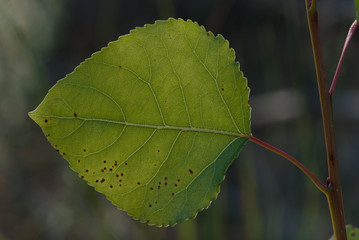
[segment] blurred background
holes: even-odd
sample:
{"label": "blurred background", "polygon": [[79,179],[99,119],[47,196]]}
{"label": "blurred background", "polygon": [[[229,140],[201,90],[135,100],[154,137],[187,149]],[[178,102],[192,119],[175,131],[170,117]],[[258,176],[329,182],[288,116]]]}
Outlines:
{"label": "blurred background", "polygon": [[[69,168],[67,163],[49,144],[38,126],[28,118],[27,113],[35,108],[54,84],[92,54],[135,27],[170,17],[192,19],[216,34],[222,34],[234,49],[251,89],[252,121],[252,131],[254,135],[290,153],[312,170],[324,182],[326,178],[327,170],[320,109],[304,5],[304,1],[268,0],[109,0],[105,1],[85,0],[0,0],[0,239],[154,239],[158,240],[233,239],[328,239],[332,232],[326,199],[302,173],[287,161],[274,154],[251,143],[247,144],[239,157],[229,169],[217,200],[213,202],[209,209],[199,213],[197,218],[170,228],[151,227],[133,220],[114,206],[101,194],[94,191]],[[356,33],[348,49],[334,99],[336,131],[347,223],[359,226],[359,70],[358,66],[359,48],[359,33]],[[327,0],[318,2],[321,33],[328,80],[333,76],[348,29],[355,17],[353,0]]]}

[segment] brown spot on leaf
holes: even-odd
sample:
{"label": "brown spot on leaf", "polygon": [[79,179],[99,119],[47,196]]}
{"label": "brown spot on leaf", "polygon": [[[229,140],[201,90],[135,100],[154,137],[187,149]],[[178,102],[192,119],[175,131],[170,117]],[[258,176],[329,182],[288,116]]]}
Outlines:
{"label": "brown spot on leaf", "polygon": [[175,184],[173,185],[176,187],[179,185]]}
{"label": "brown spot on leaf", "polygon": [[100,181],[97,179],[96,182],[97,183]]}
{"label": "brown spot on leaf", "polygon": [[80,163],[82,161],[80,159],[76,162]]}
{"label": "brown spot on leaf", "polygon": [[177,182],[180,182],[180,179],[177,179]]}
{"label": "brown spot on leaf", "polygon": [[113,188],[113,185],[110,185],[110,188]]}
{"label": "brown spot on leaf", "polygon": [[153,187],[151,187],[150,190],[153,190]]}
{"label": "brown spot on leaf", "polygon": [[173,196],[176,194],[174,193],[170,194]]}
{"label": "brown spot on leaf", "polygon": [[85,152],[88,150],[84,149],[82,150]]}
{"label": "brown spot on leaf", "polygon": [[160,189],[160,186],[158,186],[158,189]]}
{"label": "brown spot on leaf", "polygon": [[103,163],[106,163],[106,160],[103,160]]}
{"label": "brown spot on leaf", "polygon": [[121,65],[118,66],[121,70],[122,66]]}
{"label": "brown spot on leaf", "polygon": [[120,174],[122,178],[124,175],[123,173]]}
{"label": "brown spot on leaf", "polygon": [[59,149],[55,149],[57,153],[58,151],[59,153]]}
{"label": "brown spot on leaf", "polygon": [[105,180],[103,177],[100,182],[103,183]]}
{"label": "brown spot on leaf", "polygon": [[164,177],[165,180],[167,180],[167,177]]}
{"label": "brown spot on leaf", "polygon": [[150,205],[149,203],[149,207],[152,207],[151,203]]}
{"label": "brown spot on leaf", "polygon": [[193,174],[193,172],[190,168],[189,170],[190,174]]}
{"label": "brown spot on leaf", "polygon": [[117,179],[119,176],[117,173],[116,175]]}
{"label": "brown spot on leaf", "polygon": [[43,121],[46,123],[49,121],[46,119]]}
{"label": "brown spot on leaf", "polygon": [[85,176],[81,176],[82,180],[84,177]]}
{"label": "brown spot on leaf", "polygon": [[85,172],[89,172],[88,168],[87,170],[86,168]]}
{"label": "brown spot on leaf", "polygon": [[74,117],[76,118],[77,117],[77,113],[74,113]]}
{"label": "brown spot on leaf", "polygon": [[136,183],[139,185],[141,185],[141,183],[139,182]]}

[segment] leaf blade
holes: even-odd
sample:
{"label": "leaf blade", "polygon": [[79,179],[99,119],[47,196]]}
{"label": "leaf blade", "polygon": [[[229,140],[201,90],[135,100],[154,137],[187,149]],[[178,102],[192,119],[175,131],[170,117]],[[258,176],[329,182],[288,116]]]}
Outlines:
{"label": "leaf blade", "polygon": [[38,108],[28,115],[40,126],[50,142],[70,163],[70,167],[98,191],[104,193],[109,200],[135,218],[159,226],[173,225],[188,218],[195,217],[198,211],[208,207],[219,191],[219,184],[224,178],[225,171],[249,139],[245,137],[250,134],[250,108],[248,104],[249,91],[246,80],[239,70],[239,64],[234,61],[234,53],[222,36],[215,37],[197,24],[190,21],[169,19],[141,28],[137,28],[93,55],[53,87]]}

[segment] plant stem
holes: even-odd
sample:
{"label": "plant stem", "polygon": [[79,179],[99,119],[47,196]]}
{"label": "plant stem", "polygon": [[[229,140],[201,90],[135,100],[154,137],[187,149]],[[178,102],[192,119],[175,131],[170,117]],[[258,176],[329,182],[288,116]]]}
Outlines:
{"label": "plant stem", "polygon": [[318,14],[316,8],[316,0],[305,0],[307,17],[311,40],[316,72],[320,100],[326,148],[328,169],[329,175],[328,180],[329,192],[326,194],[330,211],[333,229],[336,240],[346,240],[347,238],[346,233],[344,211],[340,179],[335,138],[332,105],[332,99],[328,90],[328,85],[325,72],[320,39],[319,35],[318,18]]}
{"label": "plant stem", "polygon": [[328,187],[319,180],[313,173],[297,160],[293,157],[281,150],[257,138],[253,136],[248,136],[249,140],[253,142],[285,158],[295,165],[297,167],[304,173],[305,173],[318,189],[326,195],[329,191]]}
{"label": "plant stem", "polygon": [[340,57],[336,71],[330,88],[329,91],[329,93],[333,99],[333,97],[334,93],[338,78],[342,67],[344,56],[347,50],[347,48],[356,29],[358,25],[358,21],[356,19],[351,26],[348,32],[344,45],[341,56]]}

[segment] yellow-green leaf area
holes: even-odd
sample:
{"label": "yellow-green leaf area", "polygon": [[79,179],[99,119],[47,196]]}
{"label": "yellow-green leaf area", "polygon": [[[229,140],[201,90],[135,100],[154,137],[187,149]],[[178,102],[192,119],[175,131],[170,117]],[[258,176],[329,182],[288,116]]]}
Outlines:
{"label": "yellow-green leaf area", "polygon": [[134,218],[152,225],[163,226],[172,226],[189,218],[195,217],[198,212],[209,206],[219,193],[219,184],[223,181],[226,170],[237,156],[250,136],[250,108],[248,103],[249,91],[246,80],[239,68],[239,63],[235,61],[234,50],[229,48],[229,44],[221,35],[215,36],[192,21],[169,19],[139,28],[111,43],[78,66],[75,71],[59,81],[48,93],[42,103],[29,115],[42,129],[45,135],[56,150],[69,162],[71,168],[90,185]]}
{"label": "yellow-green leaf area", "polygon": [[[351,225],[346,225],[347,240],[359,240],[359,229],[355,227],[354,227]],[[335,240],[335,236],[334,235],[328,240]]]}

